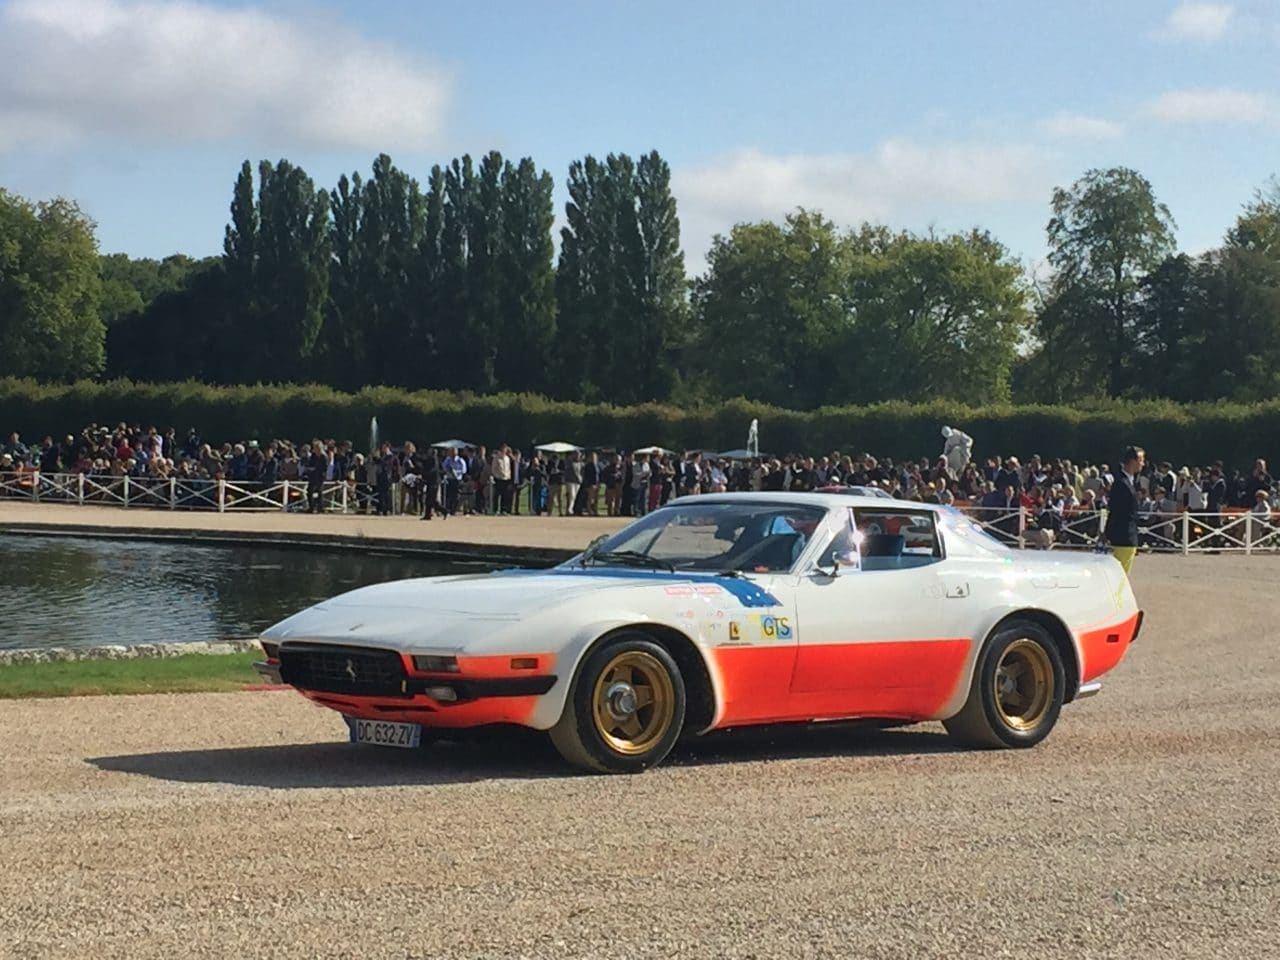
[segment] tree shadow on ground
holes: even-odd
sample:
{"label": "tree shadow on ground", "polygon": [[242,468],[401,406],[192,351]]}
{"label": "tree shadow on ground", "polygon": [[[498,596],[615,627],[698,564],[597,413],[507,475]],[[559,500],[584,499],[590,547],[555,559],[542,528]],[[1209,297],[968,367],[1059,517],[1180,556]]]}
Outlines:
{"label": "tree shadow on ground", "polygon": [[[419,750],[398,750],[334,742],[163,752],[90,758],[86,761],[104,771],[121,772],[181,783],[213,783],[282,789],[449,785],[495,779],[532,779],[575,775],[543,734],[522,728],[502,728],[468,732],[467,736],[430,744]],[[787,725],[722,731],[680,743],[664,765],[683,768],[761,761],[941,754],[956,749],[943,733],[922,726],[885,730],[868,724],[828,723],[813,725]]]}

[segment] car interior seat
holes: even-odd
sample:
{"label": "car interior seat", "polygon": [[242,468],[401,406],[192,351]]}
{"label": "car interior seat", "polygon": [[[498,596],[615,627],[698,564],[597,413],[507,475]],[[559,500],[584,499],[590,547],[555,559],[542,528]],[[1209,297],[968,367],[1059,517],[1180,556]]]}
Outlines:
{"label": "car interior seat", "polygon": [[862,542],[860,550],[862,557],[892,557],[901,556],[905,547],[905,536],[898,534],[873,533],[865,536]]}
{"label": "car interior seat", "polygon": [[898,534],[870,533],[864,536],[860,547],[861,565],[864,570],[896,569],[902,566],[903,552],[905,545],[905,536]]}
{"label": "car interior seat", "polygon": [[774,534],[752,548],[737,561],[736,566],[745,569],[760,567],[773,571],[784,571],[790,569],[796,558],[803,549],[805,540],[803,536],[797,533]]}

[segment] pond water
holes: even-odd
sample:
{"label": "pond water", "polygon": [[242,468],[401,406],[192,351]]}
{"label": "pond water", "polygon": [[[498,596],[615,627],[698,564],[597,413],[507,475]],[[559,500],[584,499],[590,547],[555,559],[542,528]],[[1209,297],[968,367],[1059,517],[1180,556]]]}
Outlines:
{"label": "pond water", "polygon": [[0,535],[0,648],[207,641],[254,637],[264,628],[317,601],[359,586],[401,578],[488,570],[493,564],[461,563],[327,548],[294,548],[248,545],[217,545]]}

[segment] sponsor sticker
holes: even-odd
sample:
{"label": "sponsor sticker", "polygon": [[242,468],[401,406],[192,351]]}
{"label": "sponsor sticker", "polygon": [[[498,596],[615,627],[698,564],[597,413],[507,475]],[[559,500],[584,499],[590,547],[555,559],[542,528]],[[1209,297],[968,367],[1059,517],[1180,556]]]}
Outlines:
{"label": "sponsor sticker", "polygon": [[729,641],[763,641],[790,640],[795,635],[789,617],[780,617],[767,615],[749,617],[745,624],[733,619],[729,624]]}

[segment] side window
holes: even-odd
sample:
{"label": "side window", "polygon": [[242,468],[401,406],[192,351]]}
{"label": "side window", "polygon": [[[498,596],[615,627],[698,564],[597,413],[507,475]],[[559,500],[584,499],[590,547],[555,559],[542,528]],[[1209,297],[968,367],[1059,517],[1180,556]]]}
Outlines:
{"label": "side window", "polygon": [[859,509],[855,515],[863,571],[912,568],[936,562],[942,558],[941,545],[932,511],[918,511]]}
{"label": "side window", "polygon": [[842,526],[834,532],[819,553],[816,561],[817,567],[825,569],[834,561],[839,562],[842,567],[856,569],[859,565],[859,556],[858,547],[859,537],[854,526],[852,510],[844,513]]}

